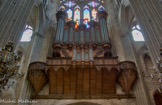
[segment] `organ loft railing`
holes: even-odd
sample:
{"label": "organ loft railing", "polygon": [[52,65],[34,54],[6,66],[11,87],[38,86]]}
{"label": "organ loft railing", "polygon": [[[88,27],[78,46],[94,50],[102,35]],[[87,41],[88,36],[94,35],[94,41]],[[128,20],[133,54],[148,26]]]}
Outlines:
{"label": "organ loft railing", "polygon": [[[136,67],[134,63],[130,61],[118,62],[118,57],[113,57],[111,50],[111,44],[106,25],[107,13],[103,11],[98,12],[98,16],[99,22],[92,21],[89,23],[91,27],[87,28],[84,24],[80,24],[77,29],[75,26],[75,22],[71,20],[72,21],[65,22],[67,15],[64,11],[60,11],[56,14],[58,23],[56,36],[55,41],[53,45],[53,57],[47,57],[47,63],[38,62],[34,62],[30,64],[29,69],[29,74],[28,76],[31,83],[35,92],[34,98],[49,98],[62,99],[66,98],[70,99],[81,98],[87,99],[88,98],[126,98],[130,97],[130,98],[134,97],[130,92],[133,85],[136,79],[137,75]],[[49,94],[43,95],[39,93],[47,83],[49,83]],[[121,94],[117,93],[117,88],[116,86],[118,82],[125,93]]]}

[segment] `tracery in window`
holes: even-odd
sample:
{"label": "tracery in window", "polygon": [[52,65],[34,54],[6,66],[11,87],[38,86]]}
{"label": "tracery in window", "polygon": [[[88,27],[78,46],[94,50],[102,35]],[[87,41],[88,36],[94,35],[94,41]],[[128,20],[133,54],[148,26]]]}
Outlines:
{"label": "tracery in window", "polygon": [[132,27],[132,34],[134,41],[145,41],[142,33],[139,25],[136,25]]}
{"label": "tracery in window", "polygon": [[72,16],[73,12],[72,9],[68,9],[67,11],[68,17],[68,21],[72,20]]}
{"label": "tracery in window", "polygon": [[66,5],[68,7],[72,7],[77,4],[73,1],[68,1],[65,3],[63,4]]}
{"label": "tracery in window", "polygon": [[90,11],[88,7],[86,5],[83,11],[83,19],[84,23],[86,26],[86,28],[89,28],[88,22],[90,21]]}
{"label": "tracery in window", "polygon": [[22,36],[21,41],[22,42],[29,42],[31,39],[33,32],[33,28],[31,26],[27,25],[26,24],[25,29]]}
{"label": "tracery in window", "polygon": [[90,1],[88,4],[89,6],[96,7],[100,4],[93,1]]}

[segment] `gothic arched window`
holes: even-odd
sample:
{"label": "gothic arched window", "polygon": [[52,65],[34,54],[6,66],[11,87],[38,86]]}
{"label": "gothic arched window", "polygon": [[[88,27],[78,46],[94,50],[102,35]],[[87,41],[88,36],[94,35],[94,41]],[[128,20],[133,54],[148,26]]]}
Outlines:
{"label": "gothic arched window", "polygon": [[22,42],[29,42],[31,39],[33,32],[33,28],[31,26],[27,25],[26,24],[25,29],[22,36],[21,41]]}
{"label": "gothic arched window", "polygon": [[141,31],[141,29],[139,25],[136,25],[132,27],[132,33],[131,31],[134,41],[145,41],[143,35]]}
{"label": "gothic arched window", "polygon": [[68,9],[67,11],[68,17],[68,21],[72,20],[72,16],[73,12],[72,9]]}
{"label": "gothic arched window", "polygon": [[91,12],[92,20],[96,21],[97,19],[97,10],[95,9],[94,8]]}
{"label": "gothic arched window", "polygon": [[83,11],[83,19],[84,23],[86,26],[86,28],[89,28],[88,22],[90,21],[90,11],[88,7],[86,5]]}
{"label": "gothic arched window", "polygon": [[80,23],[80,10],[79,6],[76,6],[74,12],[74,20],[76,23],[75,28],[79,28],[78,27]]}

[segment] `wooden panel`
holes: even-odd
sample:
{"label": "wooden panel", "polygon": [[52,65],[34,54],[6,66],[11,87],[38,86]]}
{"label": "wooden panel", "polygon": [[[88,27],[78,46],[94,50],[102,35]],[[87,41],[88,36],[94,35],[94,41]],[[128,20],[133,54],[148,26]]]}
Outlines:
{"label": "wooden panel", "polygon": [[102,94],[102,70],[98,71],[97,69],[96,71],[96,75],[97,73],[96,78],[96,94],[98,95]]}
{"label": "wooden panel", "polygon": [[116,85],[117,71],[118,73],[117,69],[113,69],[110,71],[106,70],[108,69],[106,68],[101,69],[103,70],[103,94],[115,94],[116,92]]}
{"label": "wooden panel", "polygon": [[107,82],[109,90],[108,89],[108,94],[115,94],[116,92],[116,82],[118,71],[116,68],[112,68],[110,72],[108,74],[108,81]]}
{"label": "wooden panel", "polygon": [[109,78],[108,77],[108,73],[109,73],[107,69],[106,68],[102,68],[103,74],[103,89],[102,93],[104,94],[108,94],[109,89],[108,84]]}
{"label": "wooden panel", "polygon": [[70,83],[71,87],[71,91],[70,89],[72,95],[76,94],[76,70],[72,68],[70,68],[69,70],[71,73],[71,77],[70,75],[71,80]]}
{"label": "wooden panel", "polygon": [[70,71],[69,70],[67,71],[64,70],[64,94],[70,94]]}
{"label": "wooden panel", "polygon": [[51,69],[49,71],[48,69],[49,82],[49,93],[52,94],[56,94],[57,92],[57,74],[55,70]]}
{"label": "wooden panel", "polygon": [[89,95],[89,91],[90,85],[89,87],[90,83],[89,84],[90,80],[90,77],[89,79],[90,75],[90,68],[86,67],[84,70],[83,84],[83,94],[86,95],[84,96]]}
{"label": "wooden panel", "polygon": [[79,67],[75,68],[75,69],[71,67],[68,71],[65,71],[63,68],[58,70],[57,72],[53,70],[52,69],[48,71],[49,79],[49,92],[50,94],[59,95],[64,95],[64,97],[73,98],[93,98],[97,97],[101,95],[110,94],[116,94],[116,81],[118,73],[118,71],[116,68],[112,68],[110,71],[106,68],[102,68],[99,72],[96,68],[92,68],[92,69],[88,67],[83,68]]}
{"label": "wooden panel", "polygon": [[57,71],[57,94],[63,94],[63,70],[65,69],[61,68]]}
{"label": "wooden panel", "polygon": [[81,68],[76,68],[77,70],[77,94],[81,95],[83,92],[83,69]]}
{"label": "wooden panel", "polygon": [[90,79],[90,94],[92,95],[96,94],[96,69],[94,67],[92,70],[91,68]]}

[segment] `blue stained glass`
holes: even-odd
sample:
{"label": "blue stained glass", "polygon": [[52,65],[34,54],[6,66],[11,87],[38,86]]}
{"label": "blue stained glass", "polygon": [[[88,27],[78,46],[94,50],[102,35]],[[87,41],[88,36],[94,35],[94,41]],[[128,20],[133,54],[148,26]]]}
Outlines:
{"label": "blue stained glass", "polygon": [[83,12],[84,16],[83,14],[84,23],[86,26],[86,28],[89,28],[88,22],[90,21],[90,12],[88,8],[86,8],[86,10],[85,8]]}

